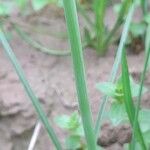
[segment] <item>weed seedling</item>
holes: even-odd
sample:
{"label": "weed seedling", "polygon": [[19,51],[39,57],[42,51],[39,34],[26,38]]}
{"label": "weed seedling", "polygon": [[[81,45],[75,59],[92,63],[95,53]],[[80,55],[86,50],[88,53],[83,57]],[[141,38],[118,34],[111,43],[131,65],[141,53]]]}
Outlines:
{"label": "weed seedling", "polygon": [[78,149],[83,150],[87,149],[86,143],[85,140],[84,132],[80,116],[79,115],[77,112],[74,112],[71,116],[65,115],[59,116],[61,117],[56,117],[55,120],[56,124],[61,128],[67,131],[68,135],[65,141],[65,149],[74,149],[74,150]]}
{"label": "weed seedling", "polygon": [[[111,97],[111,104],[106,116],[111,122],[114,126],[117,126],[124,123],[129,123],[129,119],[126,111],[124,98],[124,94],[122,81],[122,77],[120,77],[116,82],[115,84],[109,82],[105,82],[97,84],[96,88],[102,92],[102,93]],[[150,117],[150,110],[144,108],[140,108],[139,117],[138,119],[143,136],[147,146],[148,148],[150,145],[150,143],[148,138],[150,135],[150,125],[149,127],[150,122],[148,118]],[[136,97],[138,97],[138,94],[140,86],[140,85],[135,83],[132,77],[130,75],[130,85],[132,94],[132,98],[136,99],[135,100],[134,103],[137,104]],[[144,94],[148,91],[147,90],[144,86],[142,93],[143,94]]]}

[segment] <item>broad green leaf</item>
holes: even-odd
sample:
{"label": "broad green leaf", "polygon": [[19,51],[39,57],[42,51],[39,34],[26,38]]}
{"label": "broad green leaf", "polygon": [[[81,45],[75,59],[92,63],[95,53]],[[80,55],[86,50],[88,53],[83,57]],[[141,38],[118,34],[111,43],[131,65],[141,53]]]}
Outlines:
{"label": "broad green leaf", "polygon": [[60,116],[55,118],[55,123],[61,128],[65,129],[69,129],[69,118],[70,120],[69,116],[65,115]]}
{"label": "broad green leaf", "polygon": [[78,113],[76,112],[75,112],[70,116],[69,121],[69,123],[68,124],[70,129],[73,130],[77,129],[80,125],[80,118]]}
{"label": "broad green leaf", "polygon": [[60,116],[55,118],[55,121],[59,127],[64,129],[73,130],[75,131],[80,125],[80,118],[77,112],[74,112],[71,116],[65,115]]}
{"label": "broad green leaf", "polygon": [[65,145],[66,143],[66,149],[69,150],[75,150],[81,148],[81,140],[80,136],[69,136],[66,140]]}
{"label": "broad green leaf", "polygon": [[[103,82],[96,85],[96,88],[102,92],[104,94],[119,101],[119,102],[123,102],[123,90],[122,79],[120,76],[119,78],[116,83],[117,84],[114,84],[110,82]],[[136,97],[138,96],[138,92],[140,87],[140,85],[135,83],[132,77],[130,75],[130,85],[131,87],[132,97]],[[144,86],[143,89],[142,93],[143,95],[146,91],[147,93],[147,90]]]}
{"label": "broad green leaf", "polygon": [[116,85],[110,82],[103,82],[98,84],[97,83],[96,88],[102,92],[103,94],[108,96],[113,97],[115,96],[115,93]]}
{"label": "broad green leaf", "polygon": [[84,130],[82,124],[80,124],[80,126],[76,129],[74,131],[73,130],[71,134],[82,137],[86,136],[84,134]]}
{"label": "broad green leaf", "polygon": [[115,99],[119,102],[121,103],[124,102],[124,97],[123,88],[122,79],[120,76],[116,83],[115,95]]}
{"label": "broad green leaf", "polygon": [[116,126],[120,124],[128,121],[128,117],[126,111],[124,103],[121,103],[116,102],[112,103],[112,104],[108,113],[109,113],[109,118],[114,126]]}
{"label": "broad green leaf", "polygon": [[130,31],[133,37],[136,37],[134,38],[141,36],[145,33],[146,29],[146,24],[142,22],[138,23],[132,23],[130,26]]}
{"label": "broad green leaf", "polygon": [[142,109],[139,113],[139,121],[141,128],[142,132],[146,132],[150,130],[150,110],[146,109]]}
{"label": "broad green leaf", "polygon": [[[138,96],[139,88],[140,88],[140,84],[137,84],[133,79],[131,75],[129,78],[130,79],[130,83],[132,96],[133,98]],[[116,85],[116,96],[119,92],[120,96],[122,92],[123,95],[123,88],[122,81],[121,77],[120,77],[117,82]],[[146,93],[148,91],[146,87],[143,87],[143,89],[142,94]]]}

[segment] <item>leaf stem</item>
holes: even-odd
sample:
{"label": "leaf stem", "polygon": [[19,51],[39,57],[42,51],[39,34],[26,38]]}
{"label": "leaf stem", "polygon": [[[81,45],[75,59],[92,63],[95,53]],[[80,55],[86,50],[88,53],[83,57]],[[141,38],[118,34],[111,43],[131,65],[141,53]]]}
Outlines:
{"label": "leaf stem", "polygon": [[82,121],[88,148],[90,150],[96,150],[96,141],[93,128],[92,121],[92,117],[89,102],[88,103],[89,100],[87,92],[87,87],[85,74],[85,70],[83,58],[83,54],[81,40],[80,36],[78,20],[77,16],[76,5],[75,0],[63,0],[64,5],[65,15],[67,25],[68,33],[70,41],[71,50],[71,54],[73,62],[74,74],[75,75],[76,87],[78,98],[79,105]]}
{"label": "leaf stem", "polygon": [[[128,115],[129,120],[132,127],[133,129],[134,125],[135,111],[135,109],[132,98],[130,83],[129,76],[127,61],[126,56],[125,50],[123,48],[122,61],[122,80],[123,84],[124,98],[125,103],[126,111]],[[146,150],[147,149],[145,144],[143,136],[139,125],[138,121],[136,121],[136,125],[134,129],[136,137],[139,143],[141,144],[142,150]],[[131,146],[135,147],[133,142],[133,145]]]}
{"label": "leaf stem", "polygon": [[[137,103],[135,111],[135,114],[133,126],[133,135],[132,139],[134,139],[136,132],[137,125],[138,119],[140,108],[141,100],[142,96],[142,92],[144,83],[144,80],[145,78],[148,65],[150,54],[150,43],[148,43],[149,45],[148,47],[144,46],[148,49],[146,50],[145,48],[146,56],[145,62],[144,65],[143,69],[144,67],[141,77],[141,81],[139,90]],[[146,33],[150,33],[150,29],[149,32]]]}
{"label": "leaf stem", "polygon": [[[134,4],[132,4],[132,6],[129,10],[124,26],[123,31],[121,37],[121,38],[117,52],[114,64],[113,65],[109,80],[111,81],[109,82],[114,82],[119,68],[120,62],[121,64],[122,53],[125,43],[125,42],[127,38],[128,33],[130,24],[131,23],[134,10]],[[101,122],[102,122],[103,114],[105,110],[106,104],[109,98],[108,96],[104,96],[103,101],[102,99],[102,104],[100,106],[99,110],[98,115],[95,126],[95,131],[96,137],[97,137],[100,130]]]}
{"label": "leaf stem", "polygon": [[33,104],[33,105],[39,116],[39,117],[41,120],[45,128],[46,129],[49,136],[52,140],[57,149],[58,150],[62,150],[60,143],[54,131],[49,122],[47,117],[42,108],[38,99],[35,95],[28,82],[23,71],[23,70],[11,48],[6,38],[5,39],[5,35],[2,30],[1,28],[0,31],[0,39],[4,48],[5,52],[7,55],[10,61],[15,69],[16,72],[21,82],[24,87],[25,90]]}

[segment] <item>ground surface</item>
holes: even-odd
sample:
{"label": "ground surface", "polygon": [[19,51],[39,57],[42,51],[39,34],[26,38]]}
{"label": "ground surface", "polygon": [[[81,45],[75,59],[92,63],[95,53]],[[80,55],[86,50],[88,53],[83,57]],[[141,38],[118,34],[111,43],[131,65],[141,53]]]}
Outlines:
{"label": "ground surface", "polygon": [[[75,103],[77,99],[76,96],[71,60],[70,56],[60,57],[52,56],[39,52],[24,42],[22,40],[14,31],[13,33],[13,37],[10,41],[11,45],[23,68],[31,86],[40,100],[54,127],[61,141],[63,142],[65,133],[58,129],[53,122],[54,117],[63,114],[68,114],[78,108],[68,108],[62,104],[62,102],[70,106]],[[0,150],[26,150],[34,127],[38,119],[36,114],[29,99],[26,95],[12,66],[4,53],[2,46],[0,46]],[[95,51],[88,49],[84,52],[89,93],[90,101],[93,115],[95,120],[98,111],[102,96],[95,87],[96,82],[107,81],[111,70],[114,59],[114,48],[110,48],[110,50],[105,57],[98,57],[95,52]],[[41,18],[41,22],[35,17],[22,19],[21,21],[27,21],[34,29],[40,27],[42,25],[46,31],[54,32],[65,31],[65,26],[64,19],[62,16],[62,12],[56,12],[53,9],[54,14],[47,12]],[[120,142],[129,132],[129,128],[125,126],[115,129],[105,123],[102,134],[110,146],[105,149],[114,150],[118,150],[122,149]],[[45,45],[46,45],[52,49],[68,49],[67,42],[68,41],[60,39],[44,34],[38,34],[34,32],[33,35]],[[130,68],[130,72],[138,79],[142,69],[144,57],[143,52],[138,55],[129,55],[128,57]],[[42,128],[36,146],[35,150],[52,150],[54,149],[48,138],[46,133]],[[143,102],[146,107],[150,107],[150,103],[146,95]],[[147,75],[146,85],[149,86],[150,82],[149,76]],[[113,21],[113,15],[107,22],[111,25],[111,18]],[[113,142],[113,138],[117,136],[117,140]],[[113,13],[108,11],[108,16]],[[112,139],[109,139],[111,134]]]}

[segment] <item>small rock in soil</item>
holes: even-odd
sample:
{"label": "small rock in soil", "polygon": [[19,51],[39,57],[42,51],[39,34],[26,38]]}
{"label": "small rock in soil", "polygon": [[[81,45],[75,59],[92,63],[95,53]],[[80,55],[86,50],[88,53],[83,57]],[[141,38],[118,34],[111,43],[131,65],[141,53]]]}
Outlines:
{"label": "small rock in soil", "polygon": [[107,123],[103,125],[101,135],[97,142],[98,144],[99,145],[105,147],[113,144],[114,143],[118,142],[117,141],[116,131],[115,130],[110,124]]}
{"label": "small rock in soil", "polygon": [[131,140],[132,134],[131,133],[131,129],[129,125],[122,125],[124,126],[120,126],[119,128],[116,128],[117,138],[118,143],[120,143],[122,145],[126,143],[129,143]]}
{"label": "small rock in soil", "polygon": [[129,143],[131,140],[132,135],[131,133],[131,129],[129,125],[124,125],[117,127],[116,128],[112,126],[108,123],[105,123],[102,127],[101,135],[97,142],[98,144],[99,145],[103,147],[108,147],[114,144],[115,143],[119,143],[117,144],[124,145],[125,143]]}

